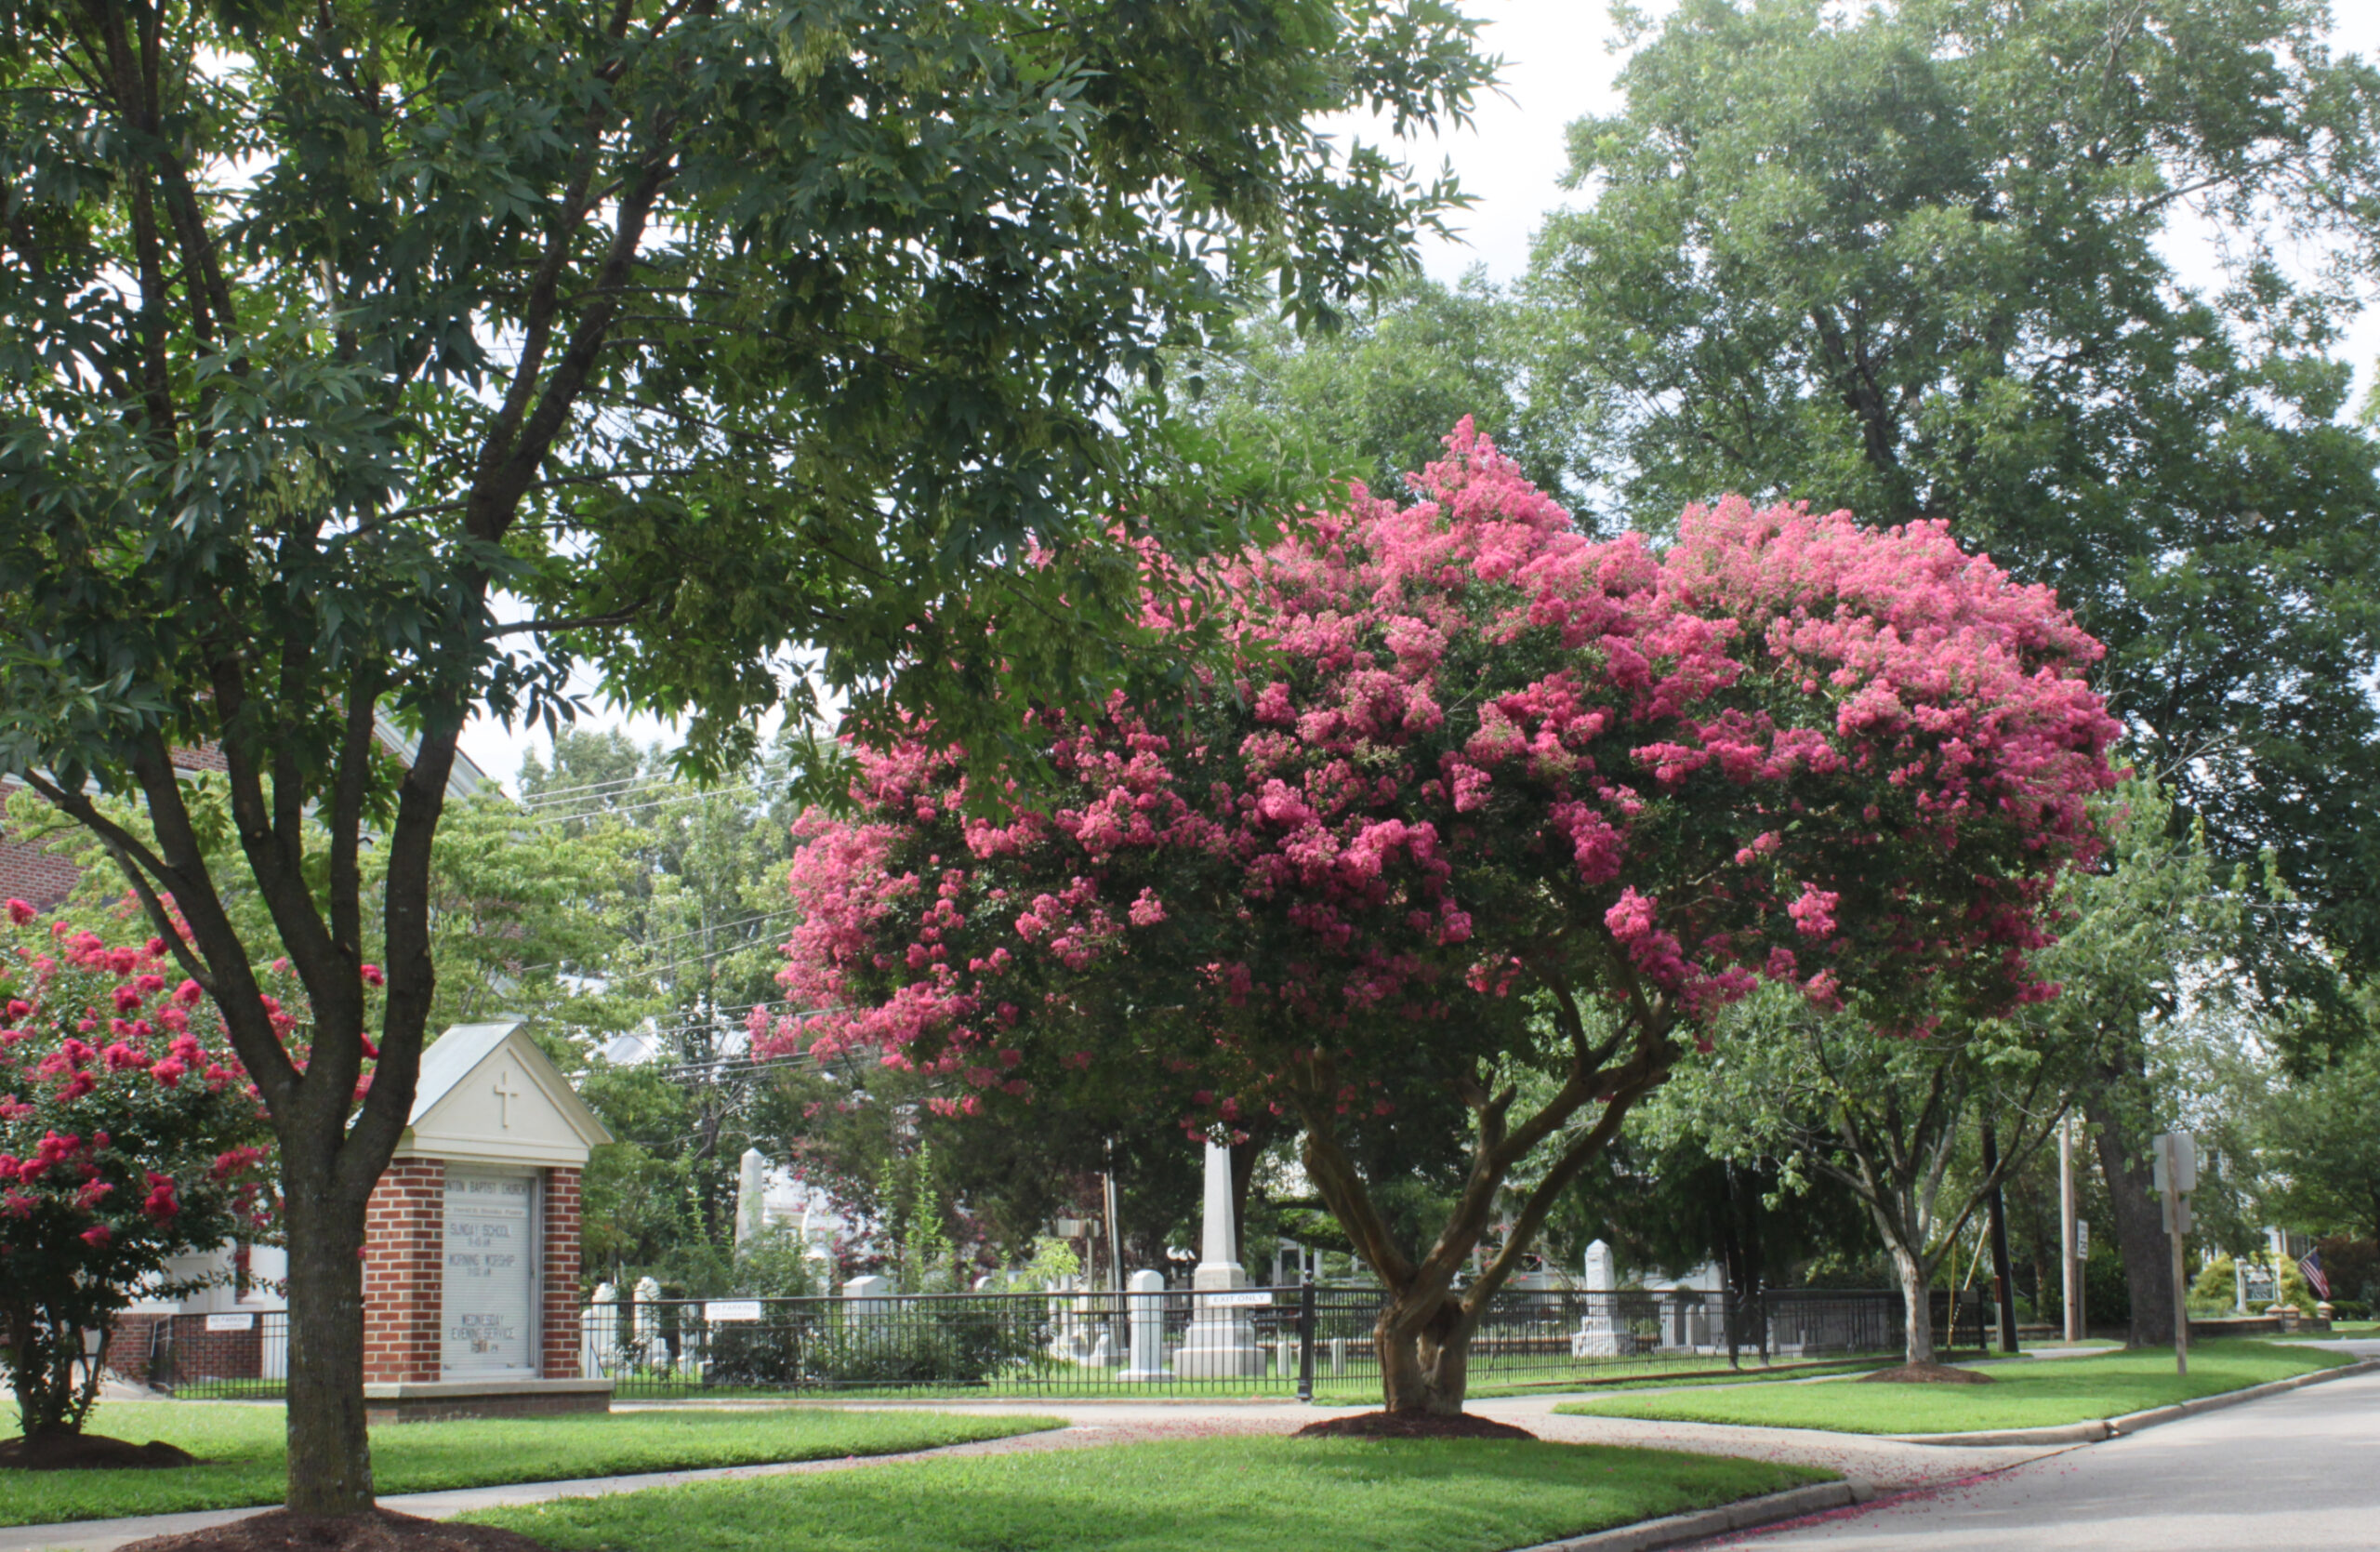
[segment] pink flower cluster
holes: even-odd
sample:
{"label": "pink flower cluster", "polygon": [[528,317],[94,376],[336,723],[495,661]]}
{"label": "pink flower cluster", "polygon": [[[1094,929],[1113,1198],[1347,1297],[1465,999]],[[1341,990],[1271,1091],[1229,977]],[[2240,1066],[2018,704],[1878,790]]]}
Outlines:
{"label": "pink flower cluster", "polygon": [[1057,791],[1002,790],[990,816],[972,816],[963,760],[930,738],[861,758],[858,823],[804,818],[789,883],[802,913],[781,979],[793,1003],[827,1013],[767,1029],[763,1046],[880,1047],[887,1061],[950,1073],[967,1088],[1028,1094],[1112,1052],[1149,1053],[1145,1008],[1183,1011],[1161,1067],[1208,1117],[1279,1104],[1284,1084],[1337,1073],[1341,1109],[1377,1111],[1419,1040],[1454,1051],[1514,1039],[1504,1002],[1542,988],[1593,992],[1695,1024],[1766,975],[1831,1008],[1858,997],[1884,1016],[1945,997],[1984,1011],[2039,996],[2026,957],[2047,940],[2043,902],[2058,871],[2096,855],[2086,800],[2114,780],[2106,757],[2118,730],[2082,676],[2099,652],[2043,590],[2020,587],[1931,524],[1877,532],[1849,518],[1732,501],[1686,513],[1675,545],[1592,540],[1465,421],[1401,506],[1363,490],[1214,577],[1238,661],[1176,707],[1110,706],[1089,722],[1046,721]]}

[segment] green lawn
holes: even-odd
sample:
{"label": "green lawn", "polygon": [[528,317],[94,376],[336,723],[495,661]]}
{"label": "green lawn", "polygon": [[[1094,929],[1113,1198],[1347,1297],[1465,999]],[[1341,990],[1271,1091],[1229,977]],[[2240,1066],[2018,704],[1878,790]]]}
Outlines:
{"label": "green lawn", "polygon": [[1827,1479],[1822,1473],[1772,1464],[1642,1450],[1502,1441],[1354,1441],[1266,1438],[1224,1438],[942,1460],[873,1469],[708,1484],[487,1512],[467,1518],[516,1529],[563,1552],[681,1552],[696,1524],[702,1552],[901,1552],[930,1546],[939,1552],[1277,1552],[1284,1548],[1326,1548],[1332,1552],[1489,1552]]}
{"label": "green lawn", "polygon": [[1834,1382],[1813,1385],[1752,1385],[1676,1394],[1602,1396],[1560,1404],[1559,1413],[1709,1422],[1876,1434],[1954,1432],[2062,1425],[2126,1413],[2252,1386],[2350,1361],[2344,1353],[2234,1339],[2200,1344],[2189,1355],[2188,1378],[2176,1378],[2170,1349],[2014,1363],[1988,1369],[1997,1383],[1975,1386]]}
{"label": "green lawn", "polygon": [[[527,1481],[903,1452],[1060,1426],[1056,1419],[958,1416],[920,1412],[850,1413],[788,1408],[729,1413],[681,1412],[396,1425],[374,1431],[376,1483],[383,1494]],[[0,1524],[23,1524],[279,1503],[284,1485],[284,1413],[278,1406],[165,1402],[106,1403],[92,1415],[92,1431],[141,1441],[159,1438],[198,1454],[205,1465],[175,1470],[0,1473]]]}

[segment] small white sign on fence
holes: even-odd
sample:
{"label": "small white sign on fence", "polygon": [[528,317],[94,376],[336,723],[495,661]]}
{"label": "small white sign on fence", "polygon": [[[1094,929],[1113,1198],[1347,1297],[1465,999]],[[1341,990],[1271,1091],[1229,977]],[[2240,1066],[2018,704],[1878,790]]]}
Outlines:
{"label": "small white sign on fence", "polygon": [[1196,1295],[1198,1302],[1209,1307],[1253,1307],[1269,1306],[1274,1302],[1272,1293],[1266,1290],[1245,1290],[1227,1292],[1202,1293]]}
{"label": "small white sign on fence", "polygon": [[759,1321],[761,1318],[761,1306],[759,1300],[732,1300],[728,1301],[707,1301],[704,1307],[704,1317],[710,1323]]}
{"label": "small white sign on fence", "polygon": [[205,1329],[209,1333],[218,1332],[249,1331],[255,1328],[255,1315],[250,1312],[236,1313],[212,1313],[205,1316]]}

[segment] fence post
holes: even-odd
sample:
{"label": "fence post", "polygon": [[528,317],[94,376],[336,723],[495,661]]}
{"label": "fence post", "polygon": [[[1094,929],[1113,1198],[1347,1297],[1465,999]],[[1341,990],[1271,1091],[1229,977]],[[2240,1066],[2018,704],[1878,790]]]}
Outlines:
{"label": "fence post", "polygon": [[1310,1270],[1303,1274],[1300,1287],[1298,1320],[1299,1360],[1298,1399],[1304,1404],[1313,1400],[1316,1302],[1316,1286]]}

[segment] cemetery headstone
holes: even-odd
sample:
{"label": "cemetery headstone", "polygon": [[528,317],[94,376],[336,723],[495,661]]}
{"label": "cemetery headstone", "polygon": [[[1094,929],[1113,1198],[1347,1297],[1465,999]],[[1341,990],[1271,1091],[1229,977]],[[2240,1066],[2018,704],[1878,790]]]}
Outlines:
{"label": "cemetery headstone", "polygon": [[1618,1320],[1616,1267],[1610,1246],[1599,1239],[1589,1244],[1584,1254],[1584,1272],[1586,1307],[1579,1331],[1573,1334],[1571,1345],[1574,1360],[1600,1357],[1618,1357],[1633,1348]]}

